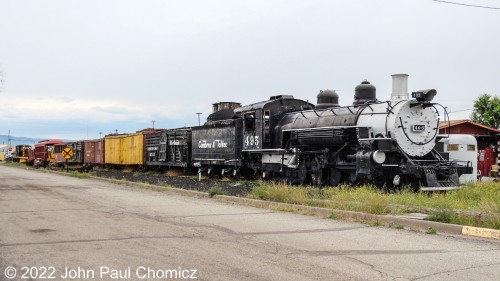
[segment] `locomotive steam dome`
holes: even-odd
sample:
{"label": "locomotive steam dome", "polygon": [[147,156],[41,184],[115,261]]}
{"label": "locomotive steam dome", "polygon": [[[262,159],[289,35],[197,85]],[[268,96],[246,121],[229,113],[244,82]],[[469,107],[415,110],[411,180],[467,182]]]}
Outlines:
{"label": "locomotive steam dome", "polygon": [[369,102],[376,101],[376,87],[371,84],[370,83],[370,82],[365,79],[361,84],[355,87],[355,92],[353,105],[357,105],[362,104]]}
{"label": "locomotive steam dome", "polygon": [[337,93],[333,90],[327,90],[329,89],[325,90],[320,90],[320,92],[317,96],[317,104],[316,109],[324,109],[334,107],[339,107],[338,100],[339,102],[339,97]]}

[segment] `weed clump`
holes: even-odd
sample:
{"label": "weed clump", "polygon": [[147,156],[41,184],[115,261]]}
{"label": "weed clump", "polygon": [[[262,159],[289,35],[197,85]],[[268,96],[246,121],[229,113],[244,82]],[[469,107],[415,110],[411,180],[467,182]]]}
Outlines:
{"label": "weed clump", "polygon": [[224,191],[219,187],[213,187],[208,190],[208,193],[211,198],[212,197],[216,195],[224,195]]}
{"label": "weed clump", "polygon": [[87,173],[81,173],[77,171],[74,171],[68,174],[71,177],[73,177],[81,179],[85,179],[90,178],[90,175]]}

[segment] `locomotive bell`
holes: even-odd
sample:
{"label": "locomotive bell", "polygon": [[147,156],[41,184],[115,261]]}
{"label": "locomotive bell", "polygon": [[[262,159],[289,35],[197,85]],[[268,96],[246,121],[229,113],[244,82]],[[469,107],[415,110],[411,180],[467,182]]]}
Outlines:
{"label": "locomotive bell", "polygon": [[367,102],[372,102],[376,101],[376,87],[371,84],[370,83],[370,82],[365,79],[361,84],[355,87],[355,92],[353,105],[357,105],[366,103]]}
{"label": "locomotive bell", "polygon": [[325,90],[320,90],[320,92],[317,96],[317,104],[316,109],[324,109],[334,107],[339,107],[338,100],[339,102],[339,97],[337,93],[333,90],[327,90],[329,89]]}

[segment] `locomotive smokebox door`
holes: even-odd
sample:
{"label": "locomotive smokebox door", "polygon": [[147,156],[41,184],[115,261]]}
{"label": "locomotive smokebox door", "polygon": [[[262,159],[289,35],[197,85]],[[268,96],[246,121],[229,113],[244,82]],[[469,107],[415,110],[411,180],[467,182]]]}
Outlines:
{"label": "locomotive smokebox door", "polygon": [[262,113],[260,110],[258,110],[245,112],[243,116],[244,118],[243,148],[247,150],[248,149],[260,149],[262,146]]}

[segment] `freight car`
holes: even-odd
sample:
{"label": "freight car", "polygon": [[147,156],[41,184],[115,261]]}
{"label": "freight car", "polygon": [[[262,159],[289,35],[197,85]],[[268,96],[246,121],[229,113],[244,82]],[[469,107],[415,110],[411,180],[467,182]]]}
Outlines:
{"label": "freight car", "polygon": [[[57,166],[63,166],[65,163],[82,166],[84,163],[84,141],[77,141],[75,142],[70,142],[58,144],[54,145],[54,149],[55,159],[54,164]],[[62,153],[65,148],[70,148],[73,153],[72,157],[68,159],[65,158]]]}
{"label": "freight car", "polygon": [[161,130],[155,133],[146,135],[146,166],[161,169],[168,167],[181,167],[188,171],[194,168],[198,168],[200,172],[205,172],[209,174],[216,172],[220,172],[226,174],[229,172],[234,174],[242,164],[241,160],[242,138],[242,120],[239,116],[235,114],[234,110],[242,106],[236,102],[219,102],[213,104],[213,113],[207,117],[207,121],[203,126],[165,130]]}
{"label": "freight car", "polygon": [[105,150],[104,157],[104,161],[105,165],[132,166],[144,167],[146,162],[145,151],[145,136],[158,132],[160,130],[150,129],[146,129],[130,134],[116,134],[106,135],[104,141],[104,146]]}
{"label": "freight car", "polygon": [[105,164],[104,159],[105,161],[105,146],[104,144],[105,140],[103,139],[97,139],[93,140],[87,140],[83,141],[84,145],[84,165],[88,167],[91,167],[95,165],[103,165]]}
{"label": "freight car", "polygon": [[191,128],[179,128],[181,129],[159,130],[156,132],[145,135],[146,165],[149,167],[154,167],[158,169],[169,167],[176,167],[189,168],[191,161]]}

